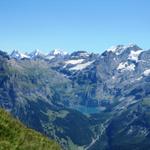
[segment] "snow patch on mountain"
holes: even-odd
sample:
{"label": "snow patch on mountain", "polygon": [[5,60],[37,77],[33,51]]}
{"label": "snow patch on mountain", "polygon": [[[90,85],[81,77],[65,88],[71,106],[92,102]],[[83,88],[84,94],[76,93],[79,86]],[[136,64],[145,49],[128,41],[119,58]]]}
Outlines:
{"label": "snow patch on mountain", "polygon": [[[121,45],[113,46],[107,49],[107,52],[112,52],[116,54],[116,55],[120,55],[121,54],[126,50],[129,48],[134,50],[136,48],[137,50],[137,46],[134,44],[130,44],[128,45]],[[139,49],[140,49],[140,48],[139,47]]]}
{"label": "snow patch on mountain", "polygon": [[76,59],[72,60],[65,61],[65,64],[70,64],[74,65],[82,63],[84,60],[85,59],[77,59],[75,60]]}
{"label": "snow patch on mountain", "polygon": [[[117,45],[117,46],[113,46],[107,49],[108,52],[112,52],[115,53],[116,55],[119,55],[123,53],[123,52],[126,48],[128,48],[129,46],[124,46],[124,45]],[[130,45],[131,46],[131,45]]]}
{"label": "snow patch on mountain", "polygon": [[53,60],[51,59],[55,58],[55,56],[51,56],[47,55],[45,58],[49,60]]}
{"label": "snow patch on mountain", "polygon": [[141,54],[142,50],[137,50],[139,51],[131,51],[129,55],[128,59],[131,60],[138,62],[139,55]]}
{"label": "snow patch on mountain", "polygon": [[55,49],[51,51],[48,55],[56,56],[57,55],[67,55],[68,53],[62,50],[56,49]]}
{"label": "snow patch on mountain", "polygon": [[38,49],[36,49],[36,50],[30,53],[29,56],[32,60],[33,59],[39,56],[43,57],[47,56]]}
{"label": "snow patch on mountain", "polygon": [[113,46],[107,49],[108,52],[112,52],[117,54],[118,55],[119,55],[118,51],[122,49],[123,49],[124,46],[123,45],[119,45],[117,46]]}
{"label": "snow patch on mountain", "polygon": [[121,62],[117,68],[117,70],[126,71],[126,70],[129,71],[134,71],[135,69],[135,64],[130,64],[127,62]]}
{"label": "snow patch on mountain", "polygon": [[84,52],[79,54],[81,55],[79,56],[84,57],[88,57],[90,54],[88,52]]}
{"label": "snow patch on mountain", "polygon": [[10,57],[17,59],[29,58],[29,56],[27,54],[19,52],[18,50],[14,50],[10,55]]}
{"label": "snow patch on mountain", "polygon": [[30,55],[36,56],[41,52],[39,51],[41,50],[37,49],[29,54],[32,54]]}
{"label": "snow patch on mountain", "polygon": [[93,63],[95,61],[91,61],[81,64],[79,64],[69,69],[70,70],[83,70],[84,69]]}
{"label": "snow patch on mountain", "polygon": [[140,77],[136,79],[136,81],[140,81],[143,77],[141,75]]}
{"label": "snow patch on mountain", "polygon": [[26,54],[22,53],[20,53],[21,60],[23,58],[28,58],[30,57]]}
{"label": "snow patch on mountain", "polygon": [[145,70],[143,74],[145,75],[143,76],[150,76],[150,69],[146,69],[148,70]]}

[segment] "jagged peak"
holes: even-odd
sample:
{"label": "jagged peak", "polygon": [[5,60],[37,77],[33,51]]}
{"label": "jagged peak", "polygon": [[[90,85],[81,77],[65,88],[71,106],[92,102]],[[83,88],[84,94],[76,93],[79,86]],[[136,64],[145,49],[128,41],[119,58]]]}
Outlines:
{"label": "jagged peak", "polygon": [[11,55],[15,53],[20,53],[19,50],[15,49],[14,49],[11,54]]}
{"label": "jagged peak", "polygon": [[135,51],[142,50],[140,47],[135,44],[129,44],[127,45],[121,45],[113,46],[107,49],[107,52],[112,52],[116,54],[116,55],[120,55],[121,54],[126,50],[130,48],[131,50]]}
{"label": "jagged peak", "polygon": [[28,54],[26,53],[22,53],[18,50],[14,49],[10,55],[10,57],[17,59],[28,58],[29,58]]}
{"label": "jagged peak", "polygon": [[43,53],[38,49],[36,49],[28,55],[32,58],[34,58],[38,56],[43,56],[47,55]]}

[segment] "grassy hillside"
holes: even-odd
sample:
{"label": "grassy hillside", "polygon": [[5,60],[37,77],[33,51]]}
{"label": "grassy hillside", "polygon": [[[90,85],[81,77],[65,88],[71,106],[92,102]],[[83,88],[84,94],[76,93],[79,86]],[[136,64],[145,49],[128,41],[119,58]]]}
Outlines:
{"label": "grassy hillside", "polygon": [[1,109],[0,110],[0,150],[60,150],[60,147],[53,141],[43,136],[39,133],[27,128],[17,120],[13,118],[10,114]]}

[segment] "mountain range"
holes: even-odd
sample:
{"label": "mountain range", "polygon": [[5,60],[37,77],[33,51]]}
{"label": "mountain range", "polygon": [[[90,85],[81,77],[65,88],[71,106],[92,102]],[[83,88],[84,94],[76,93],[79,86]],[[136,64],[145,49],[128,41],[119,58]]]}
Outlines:
{"label": "mountain range", "polygon": [[89,53],[85,51],[76,51],[70,54],[62,51],[56,50],[52,51],[48,54],[44,54],[38,50],[31,53],[21,53],[17,51],[13,51],[10,55],[0,50],[0,106],[10,112],[23,123],[27,126],[36,130],[51,138],[55,139],[62,147],[62,149],[71,150],[128,150],[144,150],[149,149],[150,145],[149,141],[150,139],[150,50],[145,50],[134,44],[122,45],[114,46],[108,49],[101,54]]}
{"label": "mountain range", "polygon": [[61,50],[56,49],[51,51],[50,53],[46,54],[47,53],[42,53],[40,50],[36,49],[36,50],[30,53],[25,52],[25,53],[20,52],[17,50],[13,50],[11,54],[10,55],[11,58],[20,59],[33,59],[41,57],[41,58],[50,59],[48,60],[52,59],[57,56],[64,56],[68,54],[68,53]]}

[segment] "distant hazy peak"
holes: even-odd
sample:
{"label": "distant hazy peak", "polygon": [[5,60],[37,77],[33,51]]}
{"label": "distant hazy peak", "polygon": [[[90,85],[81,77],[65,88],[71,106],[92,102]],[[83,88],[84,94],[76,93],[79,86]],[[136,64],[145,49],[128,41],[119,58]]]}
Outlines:
{"label": "distant hazy peak", "polygon": [[43,54],[39,49],[37,49],[35,50],[29,54],[30,58],[34,58],[40,56],[45,56],[44,52]]}
{"label": "distant hazy peak", "polygon": [[56,49],[52,50],[48,55],[54,55],[52,56],[59,55],[67,55],[68,53],[62,50]]}
{"label": "distant hazy peak", "polygon": [[29,56],[27,54],[19,52],[18,50],[13,50],[11,54],[9,55],[12,57],[16,59],[29,58]]}

